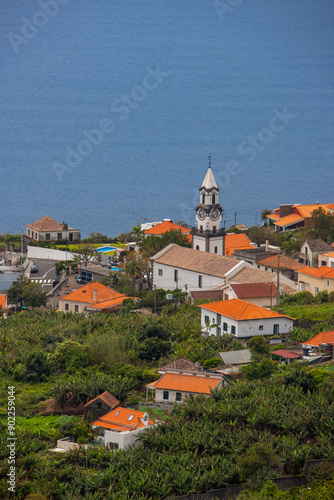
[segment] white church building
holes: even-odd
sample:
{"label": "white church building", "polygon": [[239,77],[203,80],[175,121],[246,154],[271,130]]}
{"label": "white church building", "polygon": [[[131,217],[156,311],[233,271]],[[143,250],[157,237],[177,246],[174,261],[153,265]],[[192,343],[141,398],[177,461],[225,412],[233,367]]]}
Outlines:
{"label": "white church building", "polygon": [[196,226],[192,231],[192,249],[219,255],[225,255],[225,230],[222,226],[223,220],[223,210],[219,202],[219,189],[214,178],[211,167],[211,160],[209,156],[209,167],[200,190],[200,202],[196,208]]}

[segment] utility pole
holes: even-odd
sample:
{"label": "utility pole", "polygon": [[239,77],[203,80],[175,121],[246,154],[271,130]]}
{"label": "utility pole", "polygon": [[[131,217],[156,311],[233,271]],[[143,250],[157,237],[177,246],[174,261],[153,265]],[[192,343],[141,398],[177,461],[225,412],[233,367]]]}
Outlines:
{"label": "utility pole", "polygon": [[23,258],[23,229],[21,226],[21,270],[22,272]]}
{"label": "utility pole", "polygon": [[257,227],[257,213],[255,216],[255,224]]}
{"label": "utility pole", "polygon": [[235,225],[234,223],[235,227],[237,223],[237,212],[235,212]]}
{"label": "utility pole", "polygon": [[154,292],[155,304],[155,308],[154,310],[156,314],[157,311],[157,305],[156,290],[156,285],[152,285],[154,286]]}
{"label": "utility pole", "polygon": [[279,273],[280,267],[279,263],[280,259],[280,255],[278,254],[277,271],[277,294],[276,305],[279,306],[280,299],[279,284]]}

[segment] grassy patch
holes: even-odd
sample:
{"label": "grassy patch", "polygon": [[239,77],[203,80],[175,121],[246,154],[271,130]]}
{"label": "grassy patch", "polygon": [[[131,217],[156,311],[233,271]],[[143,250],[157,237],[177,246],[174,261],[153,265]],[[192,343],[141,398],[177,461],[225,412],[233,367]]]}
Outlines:
{"label": "grassy patch", "polygon": [[17,382],[10,379],[3,379],[0,388],[0,416],[7,415],[7,408],[8,386],[15,386],[15,398],[16,415],[23,415],[32,411],[39,407],[40,402],[44,401],[52,396],[52,384],[49,382],[30,384],[21,382]]}
{"label": "grassy patch", "polygon": [[282,310],[285,315],[290,316],[296,319],[312,320],[321,321],[331,321],[333,317],[334,313],[334,303],[326,303],[322,304],[296,305],[291,305],[276,307],[271,308],[275,311]]}
{"label": "grassy patch", "polygon": [[152,412],[160,419],[165,420],[169,419],[170,417],[169,415],[165,414],[163,410],[159,408],[152,408]]}

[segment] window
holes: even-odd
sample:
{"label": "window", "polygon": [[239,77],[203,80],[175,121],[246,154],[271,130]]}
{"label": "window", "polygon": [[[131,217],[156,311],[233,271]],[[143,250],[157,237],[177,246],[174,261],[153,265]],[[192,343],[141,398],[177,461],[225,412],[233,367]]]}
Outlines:
{"label": "window", "polygon": [[97,408],[100,409],[102,408],[102,403],[101,402],[97,402]]}
{"label": "window", "polygon": [[118,410],[115,415],[116,416],[121,412]]}
{"label": "window", "polygon": [[231,334],[235,334],[236,330],[234,325],[231,325]]}
{"label": "window", "polygon": [[218,249],[216,245],[214,248],[214,253],[217,254],[218,253]]}
{"label": "window", "polygon": [[174,270],[174,282],[176,282],[177,284],[178,280],[178,270]]}
{"label": "window", "polygon": [[64,309],[65,311],[69,311],[69,304],[67,303],[64,304]]}
{"label": "window", "polygon": [[74,308],[74,309],[77,314],[79,311],[79,305],[76,304]]}
{"label": "window", "polygon": [[131,421],[133,419],[134,415],[135,414],[132,414],[128,417],[128,421]]}
{"label": "window", "polygon": [[50,233],[46,233],[46,240],[50,240]]}
{"label": "window", "polygon": [[199,250],[199,245],[196,245],[196,250]]}
{"label": "window", "polygon": [[169,391],[163,391],[163,399],[165,400],[169,400]]}
{"label": "window", "polygon": [[326,261],[321,261],[321,266],[326,266],[327,265]]}
{"label": "window", "polygon": [[327,280],[327,285],[329,288],[329,280]]}
{"label": "window", "polygon": [[213,233],[217,232],[216,231],[216,226],[213,226]]}
{"label": "window", "polygon": [[263,325],[259,325],[259,330],[263,331],[261,330],[263,330]]}
{"label": "window", "polygon": [[260,269],[260,265],[257,265],[257,268]]}
{"label": "window", "polygon": [[105,436],[105,430],[102,428],[100,428],[100,436],[103,437]]}
{"label": "window", "polygon": [[28,229],[27,232],[28,236],[30,236],[30,229]]}
{"label": "window", "polygon": [[205,323],[206,324],[210,322],[210,320],[209,316],[205,315],[204,319]]}
{"label": "window", "polygon": [[202,288],[202,277],[200,274],[198,277],[198,287],[201,288]]}
{"label": "window", "polygon": [[200,228],[200,232],[203,232],[203,226],[201,224]]}
{"label": "window", "polygon": [[158,274],[159,276],[163,276],[163,270],[162,269],[158,269]]}
{"label": "window", "polygon": [[62,240],[62,233],[57,233],[57,238],[58,240]]}
{"label": "window", "polygon": [[319,291],[319,287],[316,286],[315,289],[315,293],[318,293]]}
{"label": "window", "polygon": [[221,325],[221,315],[219,314],[217,314],[217,318],[216,323],[219,325]]}
{"label": "window", "polygon": [[202,194],[202,203],[205,204],[205,194]]}
{"label": "window", "polygon": [[279,324],[274,324],[273,327],[273,333],[274,335],[278,335],[279,333]]}
{"label": "window", "polygon": [[268,266],[265,266],[265,270],[266,272],[268,268],[266,267]]}
{"label": "window", "polygon": [[219,327],[217,327],[217,337],[220,337],[221,335],[221,328]]}
{"label": "window", "polygon": [[181,393],[182,392],[176,392],[176,401],[181,401],[182,396]]}
{"label": "window", "polygon": [[228,327],[227,324],[228,323],[223,322],[223,331],[227,332]]}
{"label": "window", "polygon": [[215,204],[215,194],[212,194],[212,204]]}
{"label": "window", "polygon": [[69,241],[73,241],[73,233],[70,233],[69,236]]}
{"label": "window", "polygon": [[114,450],[118,450],[119,446],[119,444],[118,443],[114,443],[110,442],[109,445],[109,449]]}

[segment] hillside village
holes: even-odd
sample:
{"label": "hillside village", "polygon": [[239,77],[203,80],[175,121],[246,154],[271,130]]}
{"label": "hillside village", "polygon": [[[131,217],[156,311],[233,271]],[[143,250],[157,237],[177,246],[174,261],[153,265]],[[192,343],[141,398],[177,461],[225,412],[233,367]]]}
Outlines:
{"label": "hillside village", "polygon": [[[23,443],[16,445],[15,480],[16,498],[123,498],[156,499],[217,490],[217,498],[268,498],[243,496],[242,490],[261,491],[271,479],[278,498],[302,498],[303,488],[310,487],[307,499],[319,498],[333,487],[334,342],[334,204],[316,203],[312,205],[284,204],[274,210],[263,209],[261,225],[248,228],[244,223],[225,228],[223,206],[210,162],[199,192],[193,227],[169,219],[139,223],[131,231],[112,238],[96,233],[82,239],[81,230],[47,216],[26,224],[22,235],[0,235],[0,308],[1,376],[5,386],[16,387],[16,432],[23,436]],[[316,471],[323,466],[323,480],[317,482],[307,471],[311,460]],[[1,390],[1,414],[5,417],[7,391]],[[9,498],[3,472],[0,498]],[[280,496],[280,490],[290,490],[289,496]],[[3,452],[4,472],[9,468]],[[159,477],[168,470],[169,480]],[[299,415],[296,405],[306,409]]]}

